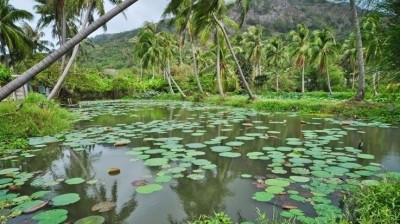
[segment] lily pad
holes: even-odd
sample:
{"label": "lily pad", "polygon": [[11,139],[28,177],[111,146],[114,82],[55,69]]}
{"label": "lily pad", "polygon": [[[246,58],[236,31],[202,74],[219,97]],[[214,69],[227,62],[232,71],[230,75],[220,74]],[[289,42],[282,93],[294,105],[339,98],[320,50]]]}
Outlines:
{"label": "lily pad", "polygon": [[64,222],[67,218],[68,211],[64,209],[52,209],[54,210],[45,211],[35,215],[31,218],[39,223],[37,224],[58,224]]}
{"label": "lily pad", "polygon": [[80,184],[86,181],[82,178],[78,177],[76,178],[72,178],[65,180],[65,183],[69,185],[73,185]]}
{"label": "lily pad", "polygon": [[52,192],[50,191],[39,191],[34,193],[30,196],[34,199],[41,198],[45,196],[50,193]]}
{"label": "lily pad", "polygon": [[141,194],[148,194],[159,191],[163,189],[162,185],[156,184],[149,184],[147,185],[138,187],[137,189],[136,187],[136,191]]}
{"label": "lily pad", "polygon": [[272,194],[278,194],[283,192],[284,190],[284,188],[279,186],[270,186],[266,188],[265,191]]}
{"label": "lily pad", "polygon": [[373,159],[376,157],[374,155],[366,154],[358,154],[357,156],[358,158],[367,159]]}
{"label": "lily pad", "polygon": [[213,146],[212,148],[211,146],[211,151],[216,152],[228,152],[232,150],[232,148],[228,146]]}
{"label": "lily pad", "polygon": [[15,172],[19,171],[19,168],[8,168],[6,169],[0,170],[0,175],[10,174]]}
{"label": "lily pad", "polygon": [[89,216],[78,220],[75,222],[73,223],[76,224],[103,224],[105,222],[105,218],[101,216]]}
{"label": "lily pad", "polygon": [[156,177],[155,182],[160,183],[166,183],[171,181],[172,179],[172,177],[170,176],[157,176],[157,179]]}
{"label": "lily pad", "polygon": [[59,195],[55,197],[51,200],[53,206],[63,206],[75,203],[79,201],[80,200],[80,196],[78,194],[74,193],[69,193],[65,194]]}
{"label": "lily pad", "polygon": [[299,176],[290,176],[289,178],[294,181],[297,182],[304,183],[310,181],[310,178],[309,177]]}
{"label": "lily pad", "polygon": [[106,212],[111,210],[115,208],[116,207],[116,203],[115,202],[107,201],[106,202],[102,202],[98,203],[97,204],[93,206],[91,210],[95,212],[95,211],[100,212]]}
{"label": "lily pad", "polygon": [[272,200],[275,196],[274,194],[266,192],[257,192],[253,195],[252,199],[253,199],[260,202],[268,202]]}
{"label": "lily pad", "polygon": [[241,155],[240,153],[234,152],[223,152],[219,154],[219,156],[224,157],[233,158],[240,157]]}
{"label": "lily pad", "polygon": [[168,159],[162,158],[153,158],[145,160],[144,164],[147,166],[162,166],[168,164]]}
{"label": "lily pad", "polygon": [[208,145],[206,145],[202,143],[190,143],[185,145],[188,146],[186,147],[193,149],[199,149],[204,148]]}
{"label": "lily pad", "polygon": [[290,185],[290,182],[286,180],[282,179],[268,179],[264,182],[268,185],[271,186],[275,186],[286,187]]}

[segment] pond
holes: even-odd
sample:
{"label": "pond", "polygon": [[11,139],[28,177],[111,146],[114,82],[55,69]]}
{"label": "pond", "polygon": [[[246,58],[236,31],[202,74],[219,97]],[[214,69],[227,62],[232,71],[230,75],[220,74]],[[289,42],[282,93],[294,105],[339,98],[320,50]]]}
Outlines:
{"label": "pond", "polygon": [[[10,220],[9,223],[33,223],[32,218],[40,223],[61,223],[66,220],[72,223],[79,219],[90,216],[102,223],[105,218],[105,223],[185,223],[202,215],[212,215],[216,212],[224,211],[236,222],[256,222],[258,209],[269,217],[295,218],[301,223],[313,223],[315,219],[321,222],[341,213],[343,208],[341,197],[346,190],[357,189],[360,185],[376,184],[376,179],[393,171],[400,171],[400,129],[378,122],[364,122],[356,120],[338,120],[313,116],[299,116],[295,114],[264,113],[251,110],[209,106],[185,102],[137,101],[100,101],[82,103],[83,107],[73,111],[79,115],[74,130],[68,133],[29,139],[32,149],[27,151],[14,150],[2,155],[0,175],[0,202],[13,203],[12,211],[24,211],[28,213]],[[37,215],[44,211],[51,211],[43,216]],[[29,209],[35,210],[42,205],[40,210],[30,213]],[[7,215],[10,210],[0,210]]]}

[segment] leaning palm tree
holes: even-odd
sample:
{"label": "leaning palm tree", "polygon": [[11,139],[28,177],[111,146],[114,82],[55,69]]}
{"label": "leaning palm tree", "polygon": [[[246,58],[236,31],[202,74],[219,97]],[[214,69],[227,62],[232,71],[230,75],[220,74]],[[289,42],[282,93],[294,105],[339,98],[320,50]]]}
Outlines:
{"label": "leaning palm tree", "polygon": [[301,90],[303,94],[305,91],[305,69],[306,61],[310,57],[311,53],[311,49],[309,43],[309,31],[307,27],[303,24],[299,24],[298,26],[297,24],[296,30],[294,30],[290,31],[290,35],[292,39],[292,45],[291,43],[293,50],[294,50],[293,55],[295,62],[295,66],[302,69],[301,82]]}
{"label": "leaning palm tree", "polygon": [[12,55],[18,52],[22,52],[29,53],[30,46],[30,41],[27,37],[23,31],[22,27],[18,26],[18,22],[25,20],[29,20],[33,19],[33,15],[27,11],[14,8],[9,2],[9,0],[0,0],[0,51],[2,58],[2,62],[6,65],[8,64],[6,58],[7,54]]}
{"label": "leaning palm tree", "polygon": [[[103,0],[80,0],[78,1],[74,1],[73,4],[72,9],[78,9],[77,12],[83,10],[82,14],[81,25],[80,30],[82,30],[89,24],[94,20],[93,14],[95,10],[97,11],[100,16],[105,14],[104,8],[104,4]],[[61,89],[63,83],[67,76],[69,71],[75,60],[78,54],[79,50],[80,44],[77,44],[74,48],[71,56],[67,64],[57,82],[48,97],[48,99],[52,99],[56,97]],[[121,2],[121,0],[110,0],[110,2],[115,4]],[[105,27],[105,24],[102,26]]]}
{"label": "leaning palm tree", "polygon": [[139,0],[124,0],[124,1],[111,10],[83,29],[75,36],[68,41],[62,46],[57,50],[53,52],[37,64],[6,85],[0,89],[0,101],[6,98],[10,94],[30,80],[36,75],[48,67],[65,54],[76,45],[78,44],[93,32],[102,26],[111,19],[120,13],[133,4]]}
{"label": "leaning palm tree", "polygon": [[337,52],[337,45],[335,39],[333,35],[329,30],[325,29],[321,30],[317,30],[313,32],[314,36],[315,39],[313,45],[313,54],[312,61],[316,63],[317,66],[320,73],[325,73],[327,77],[327,83],[329,94],[332,94],[332,92],[329,71],[330,62],[329,60],[334,56],[336,56]]}
{"label": "leaning palm tree", "polygon": [[[194,18],[197,30],[202,30],[206,26],[208,26],[213,23],[218,27],[221,32],[227,44],[229,50],[233,58],[238,69],[238,74],[239,78],[243,84],[244,88],[250,99],[256,99],[252,92],[246,80],[240,65],[237,59],[236,55],[230,42],[228,34],[225,28],[225,23],[229,17],[227,18],[228,10],[231,5],[226,3],[225,0],[198,0],[194,5],[193,9],[195,12]],[[249,0],[239,0],[234,3],[240,6],[241,11],[240,16],[240,25],[242,25],[244,20],[245,15],[249,8]],[[218,31],[214,33],[216,33],[216,39],[219,38]]]}

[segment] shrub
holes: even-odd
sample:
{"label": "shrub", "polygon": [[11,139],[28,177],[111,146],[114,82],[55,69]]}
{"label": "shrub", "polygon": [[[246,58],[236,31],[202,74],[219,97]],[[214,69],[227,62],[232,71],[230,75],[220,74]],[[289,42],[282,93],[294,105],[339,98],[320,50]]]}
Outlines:
{"label": "shrub", "polygon": [[11,71],[2,64],[0,62],[0,86],[2,86],[6,84],[11,81],[12,77],[11,79]]}

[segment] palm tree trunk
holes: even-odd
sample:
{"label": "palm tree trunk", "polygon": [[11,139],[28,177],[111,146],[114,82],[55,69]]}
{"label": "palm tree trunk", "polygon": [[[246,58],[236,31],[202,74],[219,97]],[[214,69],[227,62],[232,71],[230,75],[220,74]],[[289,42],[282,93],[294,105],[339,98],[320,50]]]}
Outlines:
{"label": "palm tree trunk", "polygon": [[17,89],[22,86],[34,77],[39,73],[48,67],[65,54],[72,48],[79,43],[89,35],[96,30],[102,26],[107,22],[133,4],[139,0],[126,0],[121,3],[95,21],[68,41],[57,50],[53,52],[46,57],[41,61],[29,69],[12,81],[0,89],[0,101],[4,100],[5,98]]}
{"label": "palm tree trunk", "polygon": [[352,84],[352,89],[356,88],[355,87],[355,77],[356,69],[355,65],[353,65],[353,69]]}
{"label": "palm tree trunk", "polygon": [[[56,84],[47,98],[50,100],[51,99],[53,99],[57,97],[65,80],[71,67],[73,64],[77,56],[79,49],[80,44],[78,43],[74,48],[71,56],[63,72],[59,78]],[[85,28],[87,24],[89,19],[90,13],[93,3],[94,2],[90,2],[87,8],[87,10],[84,16],[83,17],[83,21],[79,31],[81,31]]]}
{"label": "palm tree trunk", "polygon": [[374,71],[373,75],[372,79],[373,78],[372,82],[373,80],[373,84],[374,96],[377,96],[378,95],[376,81],[377,73],[375,72]]}
{"label": "palm tree trunk", "polygon": [[[67,24],[66,19],[65,2],[63,3],[62,14],[62,28],[61,45],[63,45],[66,41],[66,28]],[[65,66],[66,57],[65,53],[62,58],[61,69],[61,71],[63,71]]]}
{"label": "palm tree trunk", "polygon": [[276,71],[276,92],[279,92],[279,75]]}
{"label": "palm tree trunk", "polygon": [[217,53],[216,51],[217,61],[216,65],[217,73],[217,83],[219,92],[222,98],[223,97],[224,97],[223,87],[222,85],[221,76],[220,59],[220,46],[218,30],[216,30],[216,40],[217,48],[216,46]]}
{"label": "palm tree trunk", "polygon": [[332,95],[332,91],[331,86],[330,78],[328,66],[328,61],[327,63],[327,67],[326,71],[327,79],[328,90],[330,95]]}
{"label": "palm tree trunk", "polygon": [[174,95],[175,93],[172,86],[170,76],[169,77],[167,69],[164,69],[164,75],[167,79],[168,84],[169,88],[169,92]]}
{"label": "palm tree trunk", "polygon": [[305,63],[303,59],[302,68],[302,90],[301,90],[303,94],[305,91]]}
{"label": "palm tree trunk", "polygon": [[365,94],[365,67],[364,62],[363,49],[362,38],[360,28],[355,0],[350,0],[350,4],[352,17],[352,21],[355,33],[356,42],[357,56],[359,75],[358,74],[359,83],[356,95],[354,98],[356,100],[364,100]]}
{"label": "palm tree trunk", "polygon": [[193,37],[191,35],[190,39],[191,38],[192,57],[193,59],[194,73],[195,77],[200,93],[202,93],[203,95],[204,92],[202,88],[199,76],[199,73],[197,63],[196,55],[193,41]]}
{"label": "palm tree trunk", "polygon": [[169,86],[170,90],[171,95],[172,94],[176,94],[175,93],[172,86],[171,81],[172,76],[168,75],[170,74],[170,64],[168,59],[167,61],[167,67],[164,71],[164,73],[168,81]]}
{"label": "palm tree trunk", "polygon": [[213,15],[214,19],[222,31],[227,44],[230,52],[233,57],[234,60],[239,72],[239,77],[242,82],[244,86],[245,90],[249,97],[249,99],[254,100],[255,98],[255,97],[250,89],[250,88],[246,80],[245,79],[243,72],[235,54],[231,45],[229,38],[223,25],[217,18],[214,13]]}
{"label": "palm tree trunk", "polygon": [[167,71],[167,74],[175,86],[178,90],[182,96],[182,97],[186,98],[187,97],[176,82],[175,81],[170,73],[170,72]]}

